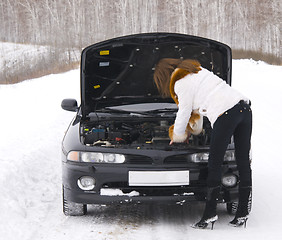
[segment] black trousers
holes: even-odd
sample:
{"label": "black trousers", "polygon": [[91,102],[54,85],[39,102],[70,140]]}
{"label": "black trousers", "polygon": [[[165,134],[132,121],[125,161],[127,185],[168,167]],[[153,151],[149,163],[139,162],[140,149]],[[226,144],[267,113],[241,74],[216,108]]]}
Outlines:
{"label": "black trousers", "polygon": [[223,163],[223,159],[228,145],[233,134],[234,137],[235,151],[236,162],[238,169],[240,181],[239,186],[251,186],[252,182],[251,169],[249,160],[250,144],[252,129],[252,112],[249,104],[242,101],[241,100],[238,104],[224,113],[218,118],[214,124],[212,133],[211,138],[210,150],[208,164],[208,172],[207,187],[213,187],[217,186],[221,184],[221,167]]}

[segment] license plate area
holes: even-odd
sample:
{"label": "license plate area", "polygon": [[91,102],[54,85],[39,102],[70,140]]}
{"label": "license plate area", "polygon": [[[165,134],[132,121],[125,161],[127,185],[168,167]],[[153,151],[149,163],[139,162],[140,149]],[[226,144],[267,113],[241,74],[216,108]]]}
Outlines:
{"label": "license plate area", "polygon": [[184,170],[182,171],[129,171],[128,176],[128,182],[129,186],[176,186],[189,185],[189,172],[188,170]]}

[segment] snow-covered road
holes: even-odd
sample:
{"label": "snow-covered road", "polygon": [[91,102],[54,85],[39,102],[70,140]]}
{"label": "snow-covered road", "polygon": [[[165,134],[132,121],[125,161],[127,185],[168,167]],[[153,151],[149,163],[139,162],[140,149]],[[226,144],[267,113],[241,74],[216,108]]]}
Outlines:
{"label": "snow-covered road", "polygon": [[11,240],[65,240],[70,239],[75,240],[146,239],[158,240],[207,239],[278,239],[282,234],[281,224],[282,204],[282,193],[280,184],[282,180],[281,128],[282,116],[281,110],[282,100],[282,67],[268,65],[262,62],[257,62],[250,60],[233,60],[233,86],[241,91],[251,99],[254,116],[254,124],[252,144],[253,156],[253,180],[254,184],[252,212],[246,229],[232,228],[226,224],[233,218],[226,214],[225,205],[219,205],[218,211],[219,219],[216,223],[214,231],[193,229],[189,226],[199,219],[203,209],[203,204],[179,205],[166,206],[157,204],[147,205],[132,205],[94,206],[89,207],[88,214],[82,217],[67,217],[62,214],[60,145],[63,134],[74,114],[61,110],[60,105],[62,98],[74,98],[79,99],[79,70],[75,70],[62,74],[52,75],[13,85],[0,85],[0,107],[1,111],[0,132],[0,239]]}

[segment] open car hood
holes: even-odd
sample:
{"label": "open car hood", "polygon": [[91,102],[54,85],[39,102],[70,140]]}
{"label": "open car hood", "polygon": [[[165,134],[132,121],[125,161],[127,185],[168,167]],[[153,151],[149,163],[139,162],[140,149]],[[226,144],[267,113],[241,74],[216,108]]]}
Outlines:
{"label": "open car hood", "polygon": [[90,113],[105,107],[127,104],[143,103],[150,102],[173,102],[172,99],[167,99],[161,98],[153,81],[153,77],[155,65],[163,58],[172,58],[197,59],[203,67],[213,72],[231,85],[231,60],[232,62],[231,50],[227,45],[208,39],[188,35],[169,33],[146,33],[115,38],[92,45],[86,48],[82,51],[81,62],[81,109],[83,117],[87,116]]}

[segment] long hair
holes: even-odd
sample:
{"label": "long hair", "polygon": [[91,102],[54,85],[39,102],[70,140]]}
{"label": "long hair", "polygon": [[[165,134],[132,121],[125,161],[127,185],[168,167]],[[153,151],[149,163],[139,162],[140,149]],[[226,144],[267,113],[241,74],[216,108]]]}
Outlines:
{"label": "long hair", "polygon": [[155,68],[154,75],[154,81],[161,96],[164,97],[170,97],[170,81],[172,73],[173,73],[176,68],[184,69],[187,73],[186,75],[190,73],[197,73],[201,70],[201,66],[199,62],[197,60],[187,59],[183,60],[179,59],[167,58],[162,58],[158,63]]}

